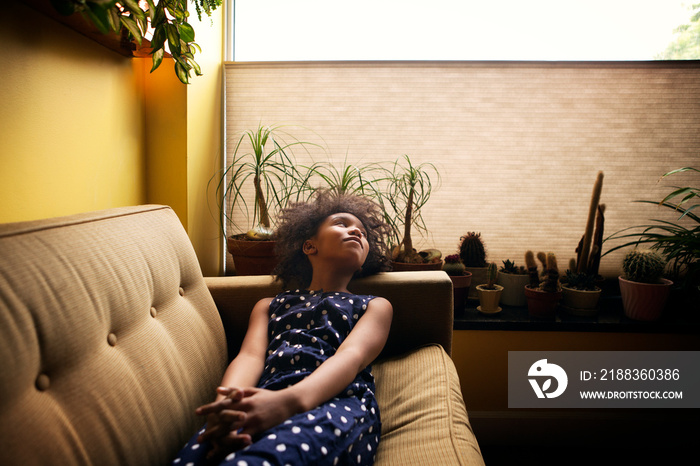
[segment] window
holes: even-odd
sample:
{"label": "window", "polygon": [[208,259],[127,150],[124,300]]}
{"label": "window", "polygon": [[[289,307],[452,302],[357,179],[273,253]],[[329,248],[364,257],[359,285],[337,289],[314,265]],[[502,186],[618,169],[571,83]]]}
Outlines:
{"label": "window", "polygon": [[443,0],[235,0],[234,60],[239,61],[378,60],[484,60],[573,61],[650,60],[662,58],[700,58],[699,23],[690,19],[700,8],[688,4],[686,0]]}

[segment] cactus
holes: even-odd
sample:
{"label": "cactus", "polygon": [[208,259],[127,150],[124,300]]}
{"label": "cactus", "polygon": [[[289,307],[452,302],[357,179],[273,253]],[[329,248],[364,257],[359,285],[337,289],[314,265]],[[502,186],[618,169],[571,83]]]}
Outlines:
{"label": "cactus", "polygon": [[497,265],[494,263],[489,263],[487,266],[487,273],[486,275],[487,279],[487,283],[485,288],[490,289],[495,289],[495,285],[498,273]]}
{"label": "cactus", "polygon": [[622,267],[626,278],[631,281],[647,283],[659,283],[661,277],[665,268],[666,262],[659,252],[648,250],[641,250],[635,249],[625,254],[627,255],[623,258]]}
{"label": "cactus", "polygon": [[546,268],[544,272],[544,279],[540,286],[540,290],[547,292],[556,292],[560,290],[559,277],[559,273],[555,253],[549,252],[546,256]]}
{"label": "cactus", "polygon": [[486,252],[480,233],[468,232],[467,235],[461,237],[461,242],[459,248],[459,255],[463,264],[467,267],[486,267]]}
{"label": "cactus", "polygon": [[530,281],[529,286],[532,288],[538,288],[540,283],[537,265],[533,251],[527,251],[525,255],[525,261]]}
{"label": "cactus", "polygon": [[527,275],[527,271],[524,266],[516,266],[515,262],[510,260],[506,260],[501,262],[504,264],[500,267],[499,272],[504,273],[523,275]]}
{"label": "cactus", "polygon": [[527,251],[525,255],[525,260],[530,280],[529,288],[535,288],[547,292],[556,292],[560,290],[559,273],[556,257],[554,253],[550,252],[546,254],[542,252],[537,253],[538,258],[543,264],[543,268],[542,281],[540,281],[540,277],[538,273],[538,268],[533,251]]}
{"label": "cactus", "polygon": [[464,275],[465,267],[463,263],[462,263],[458,254],[453,254],[445,257],[443,265],[443,270],[449,275],[453,276],[457,276]]}

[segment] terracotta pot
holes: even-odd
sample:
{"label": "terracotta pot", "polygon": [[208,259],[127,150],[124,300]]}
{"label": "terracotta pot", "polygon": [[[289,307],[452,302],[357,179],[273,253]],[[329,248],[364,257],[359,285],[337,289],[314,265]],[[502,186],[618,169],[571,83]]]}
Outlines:
{"label": "terracotta pot", "polygon": [[466,271],[469,271],[472,275],[472,280],[468,295],[468,299],[478,299],[478,294],[476,290],[476,286],[487,282],[487,267],[466,267]]}
{"label": "terracotta pot", "polygon": [[499,272],[497,280],[497,283],[504,288],[501,298],[501,304],[508,306],[524,307],[527,303],[527,300],[525,296],[524,287],[529,284],[529,276],[525,274],[526,275]]}
{"label": "terracotta pot", "polygon": [[501,312],[502,308],[499,305],[500,299],[504,288],[500,285],[494,285],[495,289],[488,289],[485,284],[475,286],[477,291],[480,304],[477,308],[477,310],[485,314],[493,314]]}
{"label": "terracotta pot", "polygon": [[555,318],[557,306],[562,297],[562,291],[552,292],[547,292],[531,288],[528,284],[524,290],[527,301],[528,312],[531,317],[544,318]]}
{"label": "terracotta pot", "polygon": [[645,321],[653,321],[659,319],[667,301],[673,281],[661,278],[662,283],[656,284],[642,283],[628,280],[618,276],[624,312],[627,317],[631,319]]}
{"label": "terracotta pot", "polygon": [[442,270],[443,261],[438,262],[434,263],[408,263],[392,261],[392,271],[414,271],[437,270]]}
{"label": "terracotta pot", "polygon": [[465,272],[464,275],[456,276],[450,275],[453,285],[453,291],[454,315],[458,316],[463,314],[466,308],[466,303],[468,292],[472,278],[472,274],[469,272]]}
{"label": "terracotta pot", "polygon": [[596,286],[596,290],[579,290],[572,288],[562,286],[564,310],[571,315],[584,316],[591,316],[596,315],[598,311],[597,306],[601,293],[601,289]]}
{"label": "terracotta pot", "polygon": [[245,237],[245,233],[241,235],[235,235],[227,238],[227,247],[228,251],[232,256],[234,263],[236,275],[266,275],[271,274],[278,261],[274,251],[276,241],[258,241],[239,239]]}

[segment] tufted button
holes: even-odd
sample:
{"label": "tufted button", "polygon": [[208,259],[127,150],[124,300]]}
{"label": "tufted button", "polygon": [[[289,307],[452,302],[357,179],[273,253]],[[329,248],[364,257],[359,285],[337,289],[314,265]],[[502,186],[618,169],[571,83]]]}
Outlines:
{"label": "tufted button", "polygon": [[35,383],[36,385],[37,390],[42,391],[44,391],[48,389],[50,385],[50,378],[45,374],[40,374],[37,378]]}
{"label": "tufted button", "polygon": [[114,333],[110,333],[108,336],[107,340],[109,345],[111,346],[115,346],[117,342],[117,337]]}
{"label": "tufted button", "polygon": [[151,307],[150,310],[150,314],[154,319],[157,315],[157,311],[155,307]]}
{"label": "tufted button", "polygon": [[185,292],[184,288],[180,287],[179,290],[179,292],[180,296],[184,296]]}

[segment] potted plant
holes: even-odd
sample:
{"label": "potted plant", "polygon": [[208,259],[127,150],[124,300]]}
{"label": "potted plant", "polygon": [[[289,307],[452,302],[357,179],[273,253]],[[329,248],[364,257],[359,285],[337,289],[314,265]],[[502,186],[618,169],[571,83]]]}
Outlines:
{"label": "potted plant", "polygon": [[668,298],[672,281],[662,277],[666,263],[662,255],[656,251],[634,249],[626,254],[622,262],[623,276],[619,276],[620,289],[624,312],[627,317],[636,320],[652,321],[658,319],[661,315]]}
{"label": "potted plant", "polygon": [[445,257],[443,266],[443,270],[447,273],[451,280],[453,285],[454,309],[454,315],[460,315],[465,311],[466,305],[466,300],[472,277],[471,273],[465,270],[464,264],[462,263],[458,254],[452,254]]}
{"label": "potted plant", "polygon": [[[557,306],[562,296],[561,286],[559,280],[559,272],[555,254],[551,252],[546,254],[544,269],[541,280],[538,271],[537,263],[532,251],[527,251],[525,255],[525,260],[530,282],[525,288],[525,293],[527,300],[528,312],[531,317],[542,318],[554,318]],[[537,254],[541,257],[545,254]]]}
{"label": "potted plant", "polygon": [[472,282],[474,286],[471,286],[468,294],[469,299],[477,299],[478,295],[476,289],[476,285],[486,282],[486,250],[480,233],[474,232],[469,232],[460,238],[459,253],[461,259],[467,270],[472,273]]}
{"label": "potted plant", "polygon": [[571,259],[569,266],[562,284],[563,300],[563,309],[570,314],[581,316],[594,316],[597,312],[597,306],[601,293],[601,288],[595,283],[602,280],[598,273],[602,249],[603,238],[605,205],[600,203],[603,179],[603,172],[599,172],[595,181],[590,203],[585,231],[576,249],[577,255],[576,259]]}
{"label": "potted plant", "polygon": [[[656,205],[678,213],[678,218],[674,221],[659,219],[653,219],[647,224],[626,228],[611,235],[605,241],[624,239],[624,243],[611,248],[604,255],[622,248],[633,246],[645,245],[651,249],[659,252],[668,260],[667,269],[670,278],[678,287],[678,293],[681,298],[680,306],[700,310],[700,216],[694,211],[699,208],[700,188],[691,186],[676,187],[660,201],[642,200],[636,202]],[[682,173],[700,173],[699,168],[685,167],[665,173],[661,179]]]}
{"label": "potted plant", "polygon": [[430,198],[433,187],[433,178],[439,183],[439,173],[436,167],[430,163],[414,165],[407,154],[395,161],[391,169],[386,171],[388,184],[384,198],[390,209],[386,216],[386,220],[392,227],[396,244],[392,251],[392,266],[394,271],[413,270],[441,270],[443,265],[442,254],[437,249],[427,249],[423,251],[417,251],[414,247],[412,233],[412,226],[418,231],[428,231],[422,217],[421,210],[427,203]]}
{"label": "potted plant", "polygon": [[498,273],[497,265],[494,263],[489,263],[487,266],[487,272],[486,276],[487,282],[476,286],[480,304],[477,309],[479,311],[485,314],[494,314],[499,312],[503,309],[499,305],[501,294],[503,290],[503,286],[496,284]]}
{"label": "potted plant", "polygon": [[[187,21],[189,16],[187,9],[188,0],[146,0],[145,4],[136,0],[50,0],[53,6],[59,14],[67,16],[79,13],[88,19],[103,34],[126,32],[125,37],[128,42],[134,40],[140,45],[149,40],[144,39],[151,28],[153,32],[149,47],[152,58],[152,67],[151,72],[158,68],[166,54],[165,47],[167,42],[169,53],[175,61],[175,73],[181,82],[188,84],[192,70],[197,75],[202,75],[201,69],[194,59],[194,54],[202,49],[195,42],[195,30]],[[213,11],[222,4],[222,0],[191,0],[194,5],[200,22],[204,11],[209,17]]]}
{"label": "potted plant", "polygon": [[[222,231],[226,234],[227,227],[242,230],[236,220],[239,215],[245,217],[250,227],[245,233],[227,235],[227,249],[233,259],[237,275],[262,275],[271,273],[277,261],[274,251],[275,243],[273,237],[273,216],[290,202],[306,201],[313,191],[308,183],[312,172],[299,167],[295,162],[292,151],[292,147],[313,144],[296,140],[279,125],[269,126],[259,125],[256,129],[244,131],[234,146],[231,162],[209,181],[215,181],[219,212],[222,220]],[[245,198],[251,194],[253,198],[251,204]],[[293,142],[287,142],[287,138],[291,138]]]}
{"label": "potted plant", "polygon": [[566,271],[566,275],[562,282],[563,304],[564,310],[570,314],[581,316],[594,316],[598,312],[597,307],[601,293],[601,288],[596,285],[596,275],[585,272],[576,272],[573,262],[572,267]]}
{"label": "potted plant", "polygon": [[501,295],[501,304],[508,306],[524,307],[527,303],[525,296],[524,288],[529,282],[527,271],[524,266],[517,266],[515,262],[507,259],[503,261],[498,274],[497,283],[503,287],[503,291]]}

